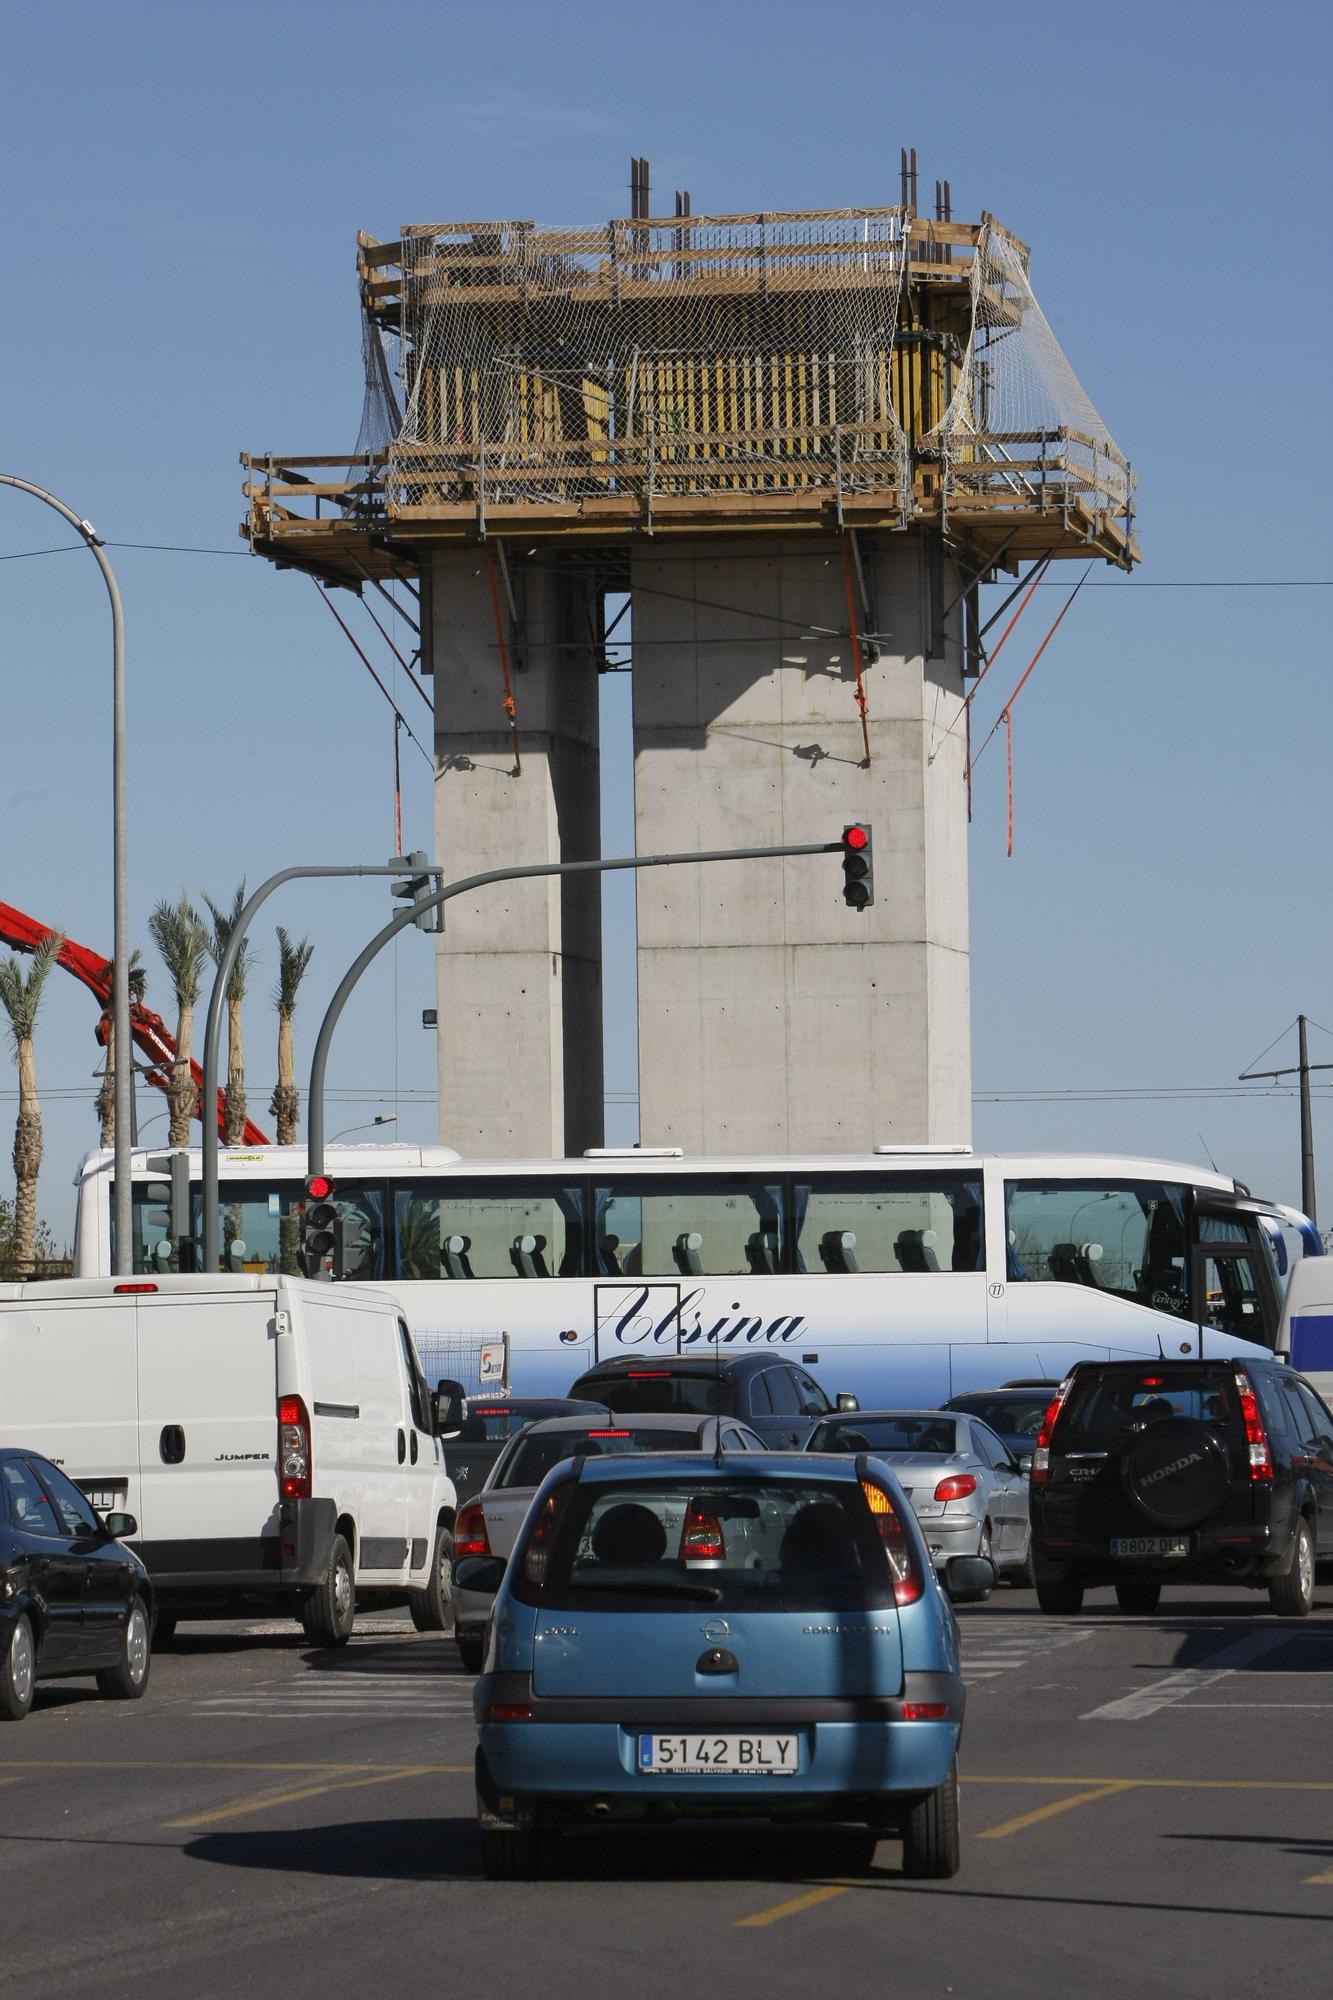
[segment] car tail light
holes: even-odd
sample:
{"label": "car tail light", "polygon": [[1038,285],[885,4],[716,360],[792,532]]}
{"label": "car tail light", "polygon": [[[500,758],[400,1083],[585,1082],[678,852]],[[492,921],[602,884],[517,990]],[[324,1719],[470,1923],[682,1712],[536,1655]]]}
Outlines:
{"label": "car tail light", "polygon": [[489,1705],[487,1712],[487,1720],[491,1722],[513,1722],[530,1720],[532,1713],[531,1705],[527,1703],[513,1702],[497,1702]]}
{"label": "car tail light", "polygon": [[627,1371],[627,1380],[671,1380],[670,1370],[636,1370],[632,1369]]}
{"label": "car tail light", "polygon": [[907,1721],[925,1721],[948,1720],[950,1713],[949,1703],[904,1702],[902,1706],[902,1718]]}
{"label": "car tail light", "polygon": [[278,1402],[278,1468],[280,1495],[284,1498],[309,1498],[312,1491],[312,1461],[310,1419],[300,1396],[281,1396]]}
{"label": "car tail light", "polygon": [[885,1550],[893,1581],[895,1605],[904,1606],[916,1601],[922,1596],[925,1588],[925,1576],[917,1557],[915,1547],[888,1493],[873,1481],[862,1479],[861,1486]]}
{"label": "car tail light", "polygon": [[595,1429],[587,1431],[585,1435],[591,1438],[626,1438],[631,1436],[632,1432],[628,1429]]}
{"label": "car tail light", "polygon": [[1273,1460],[1256,1393],[1247,1375],[1238,1369],[1235,1378],[1248,1447],[1249,1473],[1251,1482],[1271,1482],[1274,1476]]}
{"label": "car tail light", "polygon": [[453,1554],[455,1560],[462,1556],[485,1556],[491,1554],[486,1520],[482,1503],[475,1500],[466,1504],[459,1510],[455,1523]]}
{"label": "car tail light", "polygon": [[1033,1452],[1030,1480],[1032,1486],[1040,1486],[1049,1482],[1050,1446],[1055,1426],[1063,1404],[1069,1393],[1072,1378],[1066,1376],[1047,1408],[1038,1431]]}
{"label": "car tail light", "polygon": [[681,1535],[678,1555],[680,1560],[725,1560],[726,1554],[725,1540],[719,1518],[696,1499],[692,1499],[688,1507]]}
{"label": "car tail light", "polygon": [[938,1483],[934,1492],[934,1501],[945,1502],[964,1498],[977,1491],[977,1481],[973,1475],[965,1473],[947,1477]]}
{"label": "car tail light", "polygon": [[521,1602],[531,1605],[540,1602],[549,1562],[551,1549],[559,1524],[574,1488],[575,1481],[567,1481],[555,1489],[541,1505],[511,1568],[513,1594]]}

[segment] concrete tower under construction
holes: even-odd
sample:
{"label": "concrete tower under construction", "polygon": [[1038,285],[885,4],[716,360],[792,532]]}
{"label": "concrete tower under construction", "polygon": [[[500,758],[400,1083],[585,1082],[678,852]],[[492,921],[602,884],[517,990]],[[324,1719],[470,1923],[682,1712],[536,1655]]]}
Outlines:
{"label": "concrete tower under construction", "polygon": [[[874,827],[876,901],[863,915],[845,908],[836,861],[794,860],[653,870],[636,876],[641,1140],[703,1153],[815,1152],[968,1140],[971,1092],[967,886],[968,685],[985,661],[979,585],[1049,557],[1134,562],[1131,474],[1040,313],[1025,245],[991,216],[955,222],[946,188],[924,217],[907,163],[897,206],[740,215],[650,214],[645,165],[635,162],[633,214],[581,231],[510,221],[412,225],[391,242],[357,241],[368,400],[354,458],[247,454],[247,533],[256,552],[358,593],[405,583],[419,600],[420,669],[434,684],[437,859],[447,875],[600,855],[598,673],[607,667],[608,601],[631,607],[636,852],[831,841],[853,820]],[[520,883],[454,902],[438,946],[440,1137],[468,1154],[535,1156],[577,1152],[603,1139],[600,888],[588,875]]]}

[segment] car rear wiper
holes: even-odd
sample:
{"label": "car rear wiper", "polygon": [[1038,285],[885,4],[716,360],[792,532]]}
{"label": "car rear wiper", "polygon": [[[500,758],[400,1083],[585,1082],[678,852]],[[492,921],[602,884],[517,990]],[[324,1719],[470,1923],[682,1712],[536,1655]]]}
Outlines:
{"label": "car rear wiper", "polygon": [[718,1602],[723,1596],[722,1588],[683,1580],[615,1581],[598,1581],[573,1579],[568,1586],[571,1590],[681,1597],[703,1602]]}

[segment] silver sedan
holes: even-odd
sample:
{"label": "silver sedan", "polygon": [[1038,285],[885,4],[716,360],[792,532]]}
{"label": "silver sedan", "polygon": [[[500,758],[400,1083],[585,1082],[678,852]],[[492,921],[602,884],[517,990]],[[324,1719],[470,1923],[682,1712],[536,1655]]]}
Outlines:
{"label": "silver sedan", "polygon": [[509,1557],[535,1492],[555,1463],[570,1457],[659,1452],[751,1452],[771,1449],[759,1435],[737,1419],[703,1415],[683,1410],[671,1413],[635,1413],[554,1417],[530,1423],[508,1442],[478,1493],[459,1511],[455,1525],[453,1606],[456,1644],[465,1668],[475,1673],[480,1667],[493,1595],[466,1586],[469,1557]]}
{"label": "silver sedan", "polygon": [[939,1572],[953,1556],[989,1555],[1001,1573],[1020,1583],[1028,1580],[1030,1533],[1027,1478],[1000,1438],[978,1418],[949,1411],[861,1411],[830,1416],[815,1427],[804,1449],[815,1452],[868,1452],[890,1465],[911,1503]]}

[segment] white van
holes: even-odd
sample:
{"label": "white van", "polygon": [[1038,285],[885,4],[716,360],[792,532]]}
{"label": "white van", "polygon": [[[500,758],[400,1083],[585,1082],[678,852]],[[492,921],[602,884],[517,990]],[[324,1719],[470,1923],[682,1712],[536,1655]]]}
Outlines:
{"label": "white van", "polygon": [[1279,1356],[1287,1356],[1293,1368],[1315,1387],[1325,1401],[1333,1404],[1333,1256],[1306,1256],[1294,1266],[1286,1293],[1276,1346]]}
{"label": "white van", "polygon": [[406,1598],[419,1630],[448,1630],[455,1489],[447,1475],[435,1412],[402,1310],[384,1292],[265,1275],[163,1276],[149,1280],[88,1279],[0,1286],[0,1441],[37,1449],[76,1481],[100,1510],[130,1512],[138,1522],[134,1545],[155,1579],[159,1637],[181,1617],[289,1607],[316,1644],[343,1645],[352,1631],[357,1602]]}

